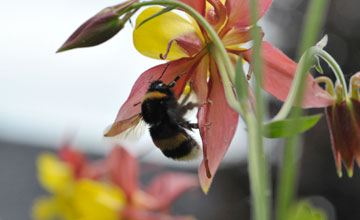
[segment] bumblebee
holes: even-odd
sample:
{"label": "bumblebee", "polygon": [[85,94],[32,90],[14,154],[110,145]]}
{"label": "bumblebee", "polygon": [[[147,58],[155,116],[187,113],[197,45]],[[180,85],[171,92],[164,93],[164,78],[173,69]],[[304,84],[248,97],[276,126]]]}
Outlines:
{"label": "bumblebee", "polygon": [[142,126],[144,121],[149,127],[150,134],[154,143],[162,152],[167,157],[177,160],[190,160],[194,159],[200,155],[200,148],[196,141],[187,133],[187,130],[198,129],[198,123],[191,123],[184,118],[184,115],[190,110],[200,105],[188,101],[190,93],[179,103],[172,88],[176,85],[176,83],[185,73],[178,75],[173,81],[168,84],[164,83],[161,79],[169,65],[167,65],[157,80],[153,81],[149,80],[150,85],[141,102],[135,103],[134,106],[141,104],[141,113],[120,123],[106,129],[104,136],[109,137],[113,136],[113,129],[117,130],[116,138],[122,138],[133,139],[137,137],[141,134]]}
{"label": "bumblebee", "polygon": [[200,153],[200,148],[196,141],[188,134],[186,130],[198,129],[198,124],[187,121],[184,117],[188,110],[198,107],[197,103],[187,102],[187,97],[179,104],[172,89],[180,78],[180,77],[186,73],[179,74],[171,83],[167,84],[160,80],[168,66],[167,66],[159,78],[151,83],[149,88],[146,93],[141,102],[141,115],[144,121],[149,127],[150,134],[154,143],[162,152],[167,157],[177,160],[188,160],[195,159]]}

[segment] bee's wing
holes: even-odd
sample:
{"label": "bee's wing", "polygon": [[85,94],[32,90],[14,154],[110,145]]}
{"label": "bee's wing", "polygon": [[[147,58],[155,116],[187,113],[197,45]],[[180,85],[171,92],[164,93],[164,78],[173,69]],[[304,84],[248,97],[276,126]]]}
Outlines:
{"label": "bee's wing", "polygon": [[130,118],[113,124],[107,127],[104,132],[104,136],[105,138],[109,138],[123,140],[137,140],[144,134],[146,127],[146,125],[142,118],[141,114],[138,114]]}

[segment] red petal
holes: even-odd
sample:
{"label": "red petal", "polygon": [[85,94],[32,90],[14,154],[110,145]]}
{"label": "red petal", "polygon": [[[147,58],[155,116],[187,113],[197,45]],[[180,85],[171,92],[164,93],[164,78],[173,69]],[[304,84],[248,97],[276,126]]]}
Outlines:
{"label": "red petal", "polygon": [[[207,193],[211,184],[214,175],[230,144],[236,130],[239,115],[228,105],[224,92],[223,84],[221,83],[221,79],[213,61],[211,63],[210,72],[209,91],[208,100],[212,103],[204,105],[200,108],[198,115],[198,119],[200,127],[200,133],[202,138],[204,154],[204,159],[199,168],[199,176],[201,185],[204,192]],[[206,167],[206,161],[208,158],[208,166],[212,176],[209,178]]]}
{"label": "red petal", "polygon": [[353,151],[354,151],[358,166],[360,167],[360,139],[360,102],[359,100],[351,99],[352,104],[353,108],[353,115],[354,131],[353,131],[356,138],[351,139],[356,143],[353,143]]}
{"label": "red petal", "polygon": [[127,207],[122,210],[121,212],[121,216],[126,218],[123,219],[143,220],[194,220],[194,218],[186,216],[171,216],[167,214],[162,213],[152,212],[140,209],[138,209],[134,207]]}
{"label": "red petal", "polygon": [[154,198],[157,202],[157,204],[152,204],[154,209],[159,209],[163,210],[168,209],[171,203],[185,192],[190,189],[194,187],[198,186],[198,179],[193,175],[184,174],[180,173],[163,173],[152,180],[148,187],[147,186],[146,192]]}
{"label": "red petal", "polygon": [[[274,96],[282,101],[285,101],[288,95],[294,76],[297,66],[297,64],[289,58],[283,53],[268,42],[263,41],[262,46],[262,55],[264,67],[263,68],[263,85],[265,90]],[[302,107],[306,108],[317,107],[323,107],[331,105],[335,102],[334,98],[330,95],[317,84],[312,76],[308,73],[306,80],[306,87]],[[244,57],[247,61],[251,61],[252,49],[251,49],[243,53]]]}
{"label": "red petal", "polygon": [[202,15],[206,14],[205,13],[205,5],[206,1],[204,0],[179,0],[179,1],[184,3],[192,7],[193,8]]}
{"label": "red petal", "polygon": [[209,64],[209,57],[205,56],[199,63],[194,72],[192,80],[192,87],[194,90],[197,96],[198,103],[205,103],[207,99],[208,91],[207,79]]}
{"label": "red petal", "polygon": [[222,2],[219,0],[208,0],[208,2],[214,7],[207,10],[205,17],[208,22],[212,25],[216,32],[217,31],[223,26],[223,25],[226,20],[226,9]]}
{"label": "red petal", "polygon": [[[166,71],[161,80],[167,83],[171,82],[174,78],[183,72],[187,71],[190,65],[192,65],[192,58],[184,58],[176,60],[156,66],[142,73],[135,83],[127,100],[122,106],[119,111],[114,123],[110,129],[104,136],[114,136],[120,133],[130,127],[134,125],[139,119],[138,117],[141,112],[141,105],[139,104],[147,91],[150,85],[149,80],[153,81],[159,78],[166,66],[169,64],[169,66]],[[190,74],[187,74],[179,80],[174,88],[177,98],[181,94],[188,78],[190,77]]]}
{"label": "red petal", "polygon": [[360,139],[360,105],[359,101],[355,100],[351,100],[352,109],[347,105],[346,101],[326,108],[328,123],[330,130],[331,141],[337,168],[339,174],[341,175],[341,159],[343,160],[346,167],[348,171],[349,176],[352,176],[354,159],[355,158],[359,161],[360,151],[360,145],[359,147]]}
{"label": "red petal", "polygon": [[[236,25],[247,27],[251,25],[251,16],[250,3],[249,5],[250,0],[227,0],[226,3],[227,13],[229,18],[227,26],[228,27],[230,28],[231,26]],[[272,0],[259,0],[258,3],[258,19],[260,19],[267,11],[270,7],[272,3]]]}
{"label": "red petal", "polygon": [[198,33],[187,33],[189,34],[185,34],[173,40],[175,40],[177,44],[177,45],[181,47],[189,56],[192,56],[198,53],[203,47],[203,43],[202,41],[197,34]]}
{"label": "red petal", "polygon": [[87,165],[82,171],[80,174],[81,179],[82,178],[93,179],[95,180],[100,179],[105,176],[104,175],[108,173],[108,168],[107,164],[105,160],[101,160]]}
{"label": "red petal", "polygon": [[88,164],[87,159],[83,153],[74,149],[72,149],[68,143],[65,143],[60,149],[58,154],[61,159],[62,160],[67,163],[72,167],[74,174],[76,178],[79,178],[83,170]]}
{"label": "red petal", "polygon": [[138,177],[139,169],[137,161],[131,154],[121,147],[114,147],[110,153],[107,158],[110,177],[113,183],[120,187],[125,193],[128,199],[131,201],[131,197],[136,190],[138,190]]}
{"label": "red petal", "polygon": [[250,29],[245,27],[239,26],[235,26],[228,30],[228,31],[222,39],[223,42],[225,46],[235,45],[248,42],[251,40],[250,31]]}

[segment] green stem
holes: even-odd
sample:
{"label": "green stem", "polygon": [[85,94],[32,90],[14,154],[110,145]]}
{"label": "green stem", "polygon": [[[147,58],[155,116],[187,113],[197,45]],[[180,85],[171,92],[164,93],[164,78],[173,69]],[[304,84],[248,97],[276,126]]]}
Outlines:
{"label": "green stem", "polygon": [[262,146],[262,137],[258,133],[259,128],[258,127],[257,119],[254,114],[248,112],[245,116],[247,123],[248,127],[249,139],[249,171],[252,195],[254,207],[253,210],[253,219],[260,220],[265,220],[270,219],[271,215],[270,210],[270,200],[271,192],[269,186],[269,179],[267,173],[268,173],[266,159]]}
{"label": "green stem", "polygon": [[328,53],[324,50],[320,48],[316,47],[315,50],[315,55],[319,56],[325,60],[328,64],[336,76],[337,79],[340,83],[344,90],[344,99],[348,98],[347,97],[346,95],[348,92],[347,85],[345,80],[344,75],[340,67],[333,57]]}
{"label": "green stem", "polygon": [[256,25],[258,18],[258,0],[250,0],[251,16],[251,21],[252,25],[251,34],[253,41],[253,51],[251,64],[256,78],[255,95],[256,106],[255,107],[255,114],[248,114],[246,117],[249,135],[249,172],[252,195],[254,202],[253,215],[253,219],[258,220],[269,220],[271,217],[271,207],[270,196],[271,198],[270,182],[268,166],[263,147],[263,130],[264,108],[264,101],[262,95],[262,69],[261,46],[261,37],[260,30]]}
{"label": "green stem", "polygon": [[296,70],[294,77],[287,99],[278,113],[273,119],[273,121],[282,120],[286,118],[292,109],[292,108],[295,104],[295,102],[298,98],[299,94],[302,93],[299,88],[301,88],[303,83],[303,79],[305,79],[305,76],[310,68],[310,65],[305,65],[307,62],[306,61],[306,57],[310,56],[311,58],[314,54],[312,52],[312,48],[309,49],[309,50],[304,53],[301,57]]}
{"label": "green stem", "polygon": [[286,216],[289,206],[292,202],[295,195],[296,184],[298,165],[298,160],[296,159],[299,155],[299,151],[300,147],[298,142],[302,139],[295,135],[294,137],[287,139],[286,145],[283,150],[283,156],[282,165],[279,172],[280,174],[279,181],[277,190],[277,196],[276,219],[279,220],[286,220]]}
{"label": "green stem", "polygon": [[[328,53],[322,49],[316,46],[314,46],[309,49],[302,55],[298,64],[298,68],[296,70],[293,82],[286,100],[282,107],[278,113],[273,119],[273,121],[282,120],[286,118],[290,112],[293,106],[296,106],[295,102],[299,96],[303,92],[298,88],[302,87],[305,77],[311,67],[311,62],[310,60],[316,56],[319,56],[325,60],[333,71],[344,90],[345,91],[343,97],[344,99],[348,99],[347,95],[347,87],[342,70],[333,57]],[[307,57],[308,60],[305,60],[306,55]]]}
{"label": "green stem", "polygon": [[[278,119],[282,119],[286,118],[293,105],[300,106],[303,100],[306,75],[314,62],[316,51],[321,48],[315,47],[310,47],[315,44],[315,42],[318,37],[323,14],[326,4],[326,0],[318,0],[314,1],[311,1],[306,18],[306,21],[299,53],[301,56],[298,67],[296,71],[294,80],[287,99],[283,107],[275,118]],[[297,166],[300,148],[301,147],[300,143],[301,137],[297,135],[290,136],[292,137],[287,138],[284,151],[283,158],[282,168],[280,171],[279,181],[277,189],[277,193],[276,220],[287,220],[287,214],[290,207],[294,200],[296,191],[296,182],[298,170]],[[302,114],[302,109],[296,106],[293,110],[290,118],[294,119],[295,121],[299,119]],[[296,127],[299,124],[295,122],[292,126],[289,127],[290,131],[295,131]]]}
{"label": "green stem", "polygon": [[230,84],[229,78],[226,72],[222,57],[218,50],[211,44],[209,46],[210,53],[214,55],[217,65],[219,69],[220,76],[221,76],[225,92],[226,97],[229,104],[229,105],[241,115],[245,114],[244,113],[244,110],[239,103],[234,95],[233,89],[232,88]]}

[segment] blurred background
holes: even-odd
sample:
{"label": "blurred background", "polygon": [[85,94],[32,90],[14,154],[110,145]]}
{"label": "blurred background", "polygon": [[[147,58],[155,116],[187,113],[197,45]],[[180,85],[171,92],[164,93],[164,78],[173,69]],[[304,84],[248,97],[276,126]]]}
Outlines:
{"label": "blurred background", "polygon": [[[113,122],[118,110],[127,97],[133,84],[141,72],[161,62],[141,56],[134,48],[132,42],[132,27],[128,23],[123,31],[101,46],[55,54],[55,52],[77,27],[104,7],[118,3],[114,0],[102,1],[69,0],[57,1],[33,0],[35,1],[1,1],[0,6],[1,15],[0,58],[0,198],[7,198],[0,200],[0,220],[30,219],[29,214],[33,199],[46,193],[37,182],[35,160],[40,151],[55,151],[66,137],[73,136],[73,143],[75,147],[97,157],[105,155],[113,145],[109,142],[102,140],[103,129]],[[309,199],[315,206],[325,209],[329,219],[360,219],[360,211],[356,208],[360,204],[359,171],[356,167],[353,178],[337,178],[325,117],[309,132],[305,136],[304,146],[299,156],[300,168],[298,197]],[[191,214],[200,219],[249,219],[250,209],[249,185],[247,163],[246,135],[244,125],[240,123],[230,151],[215,178],[208,196],[204,196],[200,190],[191,191],[179,199],[173,206],[173,213],[178,214]],[[360,69],[360,12],[360,2],[356,0],[332,0],[329,5],[322,32],[330,37],[326,49],[338,62],[348,78]],[[294,59],[300,39],[304,15],[309,1],[289,0],[274,0],[273,5],[260,23],[265,32],[265,38]],[[144,183],[155,174],[165,170],[183,170],[196,173],[199,161],[180,165],[165,158],[153,146],[147,135],[138,142],[123,144],[134,153],[140,155],[147,153],[143,159],[144,167],[142,179]],[[272,165],[274,185],[276,182],[276,170],[281,161],[282,144],[281,140],[271,140],[267,150]],[[275,114],[281,103],[270,98],[271,114]],[[313,113],[323,113],[322,109],[309,111]],[[330,71],[324,67],[326,75],[332,76]]]}

